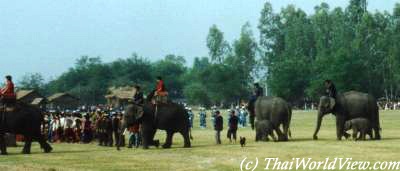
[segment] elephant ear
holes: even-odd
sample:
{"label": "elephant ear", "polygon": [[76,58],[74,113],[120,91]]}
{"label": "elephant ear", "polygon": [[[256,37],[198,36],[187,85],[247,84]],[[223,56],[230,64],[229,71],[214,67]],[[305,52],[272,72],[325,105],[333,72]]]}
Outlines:
{"label": "elephant ear", "polygon": [[332,111],[334,107],[336,103],[336,102],[334,98],[330,98],[330,99],[329,107]]}
{"label": "elephant ear", "polygon": [[129,105],[126,110],[126,114],[125,114],[127,118],[134,118],[135,120],[139,120],[138,119],[142,118],[144,111],[143,113],[143,108],[140,107],[136,105]]}

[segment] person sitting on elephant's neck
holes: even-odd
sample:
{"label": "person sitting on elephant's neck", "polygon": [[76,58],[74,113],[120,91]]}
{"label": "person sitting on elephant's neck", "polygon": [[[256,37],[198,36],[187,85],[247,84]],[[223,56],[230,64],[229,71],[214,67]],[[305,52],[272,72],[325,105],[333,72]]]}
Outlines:
{"label": "person sitting on elephant's neck", "polygon": [[326,95],[335,99],[336,99],[337,92],[335,86],[331,80],[325,80]]}
{"label": "person sitting on elephant's neck", "polygon": [[144,97],[142,92],[141,91],[141,87],[138,85],[136,85],[135,88],[136,91],[134,96],[133,99],[134,104],[139,105],[143,105],[144,101]]}
{"label": "person sitting on elephant's neck", "polygon": [[223,117],[221,116],[219,111],[216,111],[215,122],[214,128],[216,132],[215,139],[216,137],[216,144],[221,144],[220,133],[223,129]]}
{"label": "person sitting on elephant's neck", "polygon": [[154,94],[156,101],[157,102],[161,102],[166,103],[166,97],[168,94],[166,90],[164,82],[161,76],[158,76],[157,79],[156,89],[154,90]]}
{"label": "person sitting on elephant's neck", "polygon": [[3,104],[7,105],[8,104],[14,104],[16,101],[16,95],[14,89],[14,84],[11,76],[8,75],[5,77],[6,79],[5,87],[0,90],[0,100]]}

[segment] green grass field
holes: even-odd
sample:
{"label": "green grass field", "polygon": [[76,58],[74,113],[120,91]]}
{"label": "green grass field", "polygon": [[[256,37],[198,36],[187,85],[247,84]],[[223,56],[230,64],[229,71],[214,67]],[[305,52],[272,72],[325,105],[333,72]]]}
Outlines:
{"label": "green grass field", "polygon": [[[207,120],[208,129],[199,129],[198,115],[196,111],[195,127],[192,132],[194,139],[192,143],[193,148],[182,148],[182,138],[180,134],[174,135],[174,143],[172,149],[152,148],[148,150],[124,148],[121,152],[114,148],[100,147],[95,143],[91,144],[52,144],[54,152],[47,154],[41,152],[37,143],[32,145],[32,154],[28,155],[21,154],[22,147],[8,148],[9,156],[0,156],[0,170],[102,170],[106,171],[113,170],[138,170],[142,171],[149,170],[169,170],[173,171],[184,170],[240,170],[240,163],[246,157],[253,159],[257,157],[261,160],[257,170],[264,170],[265,166],[263,159],[267,157],[277,157],[281,160],[291,161],[295,157],[309,157],[315,160],[323,160],[327,157],[350,157],[358,161],[400,161],[400,137],[398,129],[400,121],[400,111],[381,111],[381,123],[383,140],[378,141],[355,142],[350,140],[336,141],[334,117],[330,115],[324,118],[318,141],[311,140],[316,121],[316,111],[294,111],[291,124],[292,138],[289,142],[254,142],[255,133],[249,128],[242,128],[238,130],[238,135],[247,137],[247,145],[244,149],[240,147],[239,142],[231,145],[226,138],[226,114],[224,118],[223,145],[215,145],[214,134],[209,116]],[[158,131],[156,138],[164,141],[165,135],[164,131]]]}

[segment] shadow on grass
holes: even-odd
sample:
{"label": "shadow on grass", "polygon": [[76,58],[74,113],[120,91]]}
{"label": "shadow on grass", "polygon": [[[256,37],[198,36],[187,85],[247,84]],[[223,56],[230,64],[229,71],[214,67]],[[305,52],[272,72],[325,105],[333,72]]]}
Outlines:
{"label": "shadow on grass", "polygon": [[400,137],[390,137],[388,138],[383,138],[380,140],[369,140],[372,141],[387,141],[396,140],[400,140]]}
{"label": "shadow on grass", "polygon": [[[97,152],[106,151],[111,151],[108,149],[104,149],[98,148],[100,149],[92,150],[62,150],[58,151],[58,150],[53,151],[50,153],[49,154],[53,153],[54,154],[66,154],[81,153]],[[115,151],[117,151],[116,149]]]}
{"label": "shadow on grass", "polygon": [[[98,152],[105,151],[109,151],[108,149],[104,149],[88,150],[54,150],[53,148],[53,151],[49,153],[45,153],[42,151],[38,151],[32,152],[29,154],[24,154],[21,152],[11,153],[9,151],[8,155],[13,155],[11,156],[20,155],[24,155],[29,156],[29,155],[46,154],[50,155],[53,154],[66,154],[83,153]],[[22,151],[22,147],[21,150]]]}
{"label": "shadow on grass", "polygon": [[288,139],[290,140],[286,142],[299,142],[314,141],[325,141],[325,139],[314,140],[311,138],[291,138],[293,139]]}

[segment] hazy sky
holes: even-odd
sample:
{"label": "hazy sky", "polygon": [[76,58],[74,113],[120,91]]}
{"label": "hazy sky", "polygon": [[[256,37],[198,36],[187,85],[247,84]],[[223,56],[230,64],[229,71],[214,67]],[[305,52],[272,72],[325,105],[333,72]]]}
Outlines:
{"label": "hazy sky", "polygon": [[[76,59],[83,55],[94,56],[100,56],[106,62],[128,57],[134,52],[153,61],[162,58],[167,54],[184,55],[190,65],[194,57],[207,55],[206,38],[210,26],[215,23],[225,34],[226,39],[231,42],[239,36],[241,26],[248,20],[253,27],[254,34],[258,38],[258,32],[255,28],[258,23],[259,15],[265,0],[111,0],[36,0],[24,0],[12,1],[0,0],[0,77],[6,74],[12,74],[17,80],[26,73],[38,72],[44,75],[46,79],[59,75],[73,65]],[[345,8],[349,0],[271,0],[275,11],[289,4],[293,4],[311,14],[314,7],[322,2],[327,2],[332,7],[340,6]],[[369,10],[387,10],[392,11],[394,4],[400,0],[369,0]]]}

